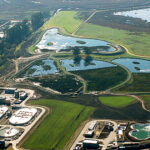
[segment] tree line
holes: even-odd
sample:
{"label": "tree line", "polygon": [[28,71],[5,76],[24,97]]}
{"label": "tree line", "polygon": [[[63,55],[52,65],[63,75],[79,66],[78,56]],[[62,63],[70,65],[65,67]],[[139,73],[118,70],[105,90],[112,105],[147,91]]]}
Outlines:
{"label": "tree line", "polygon": [[44,19],[50,17],[49,12],[43,12],[45,13],[39,12],[37,12],[32,15],[30,19],[25,19],[21,22],[18,23],[12,27],[7,29],[5,29],[4,34],[5,32],[5,36],[4,38],[0,38],[0,67],[10,60],[16,58],[15,49],[16,51],[16,46],[22,42],[23,41],[27,39],[31,34],[37,30],[43,25],[44,21]]}

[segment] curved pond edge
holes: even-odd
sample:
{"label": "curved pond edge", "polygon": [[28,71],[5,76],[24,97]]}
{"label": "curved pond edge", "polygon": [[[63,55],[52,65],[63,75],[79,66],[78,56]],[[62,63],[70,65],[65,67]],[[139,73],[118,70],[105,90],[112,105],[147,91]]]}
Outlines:
{"label": "curved pond edge", "polygon": [[138,133],[138,129],[136,129],[132,126],[136,124],[136,125],[144,125],[149,124],[150,126],[150,123],[144,123],[146,124],[142,123],[135,123],[135,124],[131,124],[130,126],[131,130],[129,131],[128,135],[135,140],[140,141],[145,141],[150,139],[150,137],[144,139],[140,139],[132,135],[132,132],[137,131]]}

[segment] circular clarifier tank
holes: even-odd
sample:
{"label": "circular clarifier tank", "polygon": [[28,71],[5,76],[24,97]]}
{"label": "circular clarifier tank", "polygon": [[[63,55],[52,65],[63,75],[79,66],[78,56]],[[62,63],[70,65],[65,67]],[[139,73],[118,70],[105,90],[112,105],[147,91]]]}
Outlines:
{"label": "circular clarifier tank", "polygon": [[2,137],[7,138],[12,137],[18,134],[19,132],[19,130],[15,128],[10,127],[6,127],[1,129],[0,130],[0,137]]}

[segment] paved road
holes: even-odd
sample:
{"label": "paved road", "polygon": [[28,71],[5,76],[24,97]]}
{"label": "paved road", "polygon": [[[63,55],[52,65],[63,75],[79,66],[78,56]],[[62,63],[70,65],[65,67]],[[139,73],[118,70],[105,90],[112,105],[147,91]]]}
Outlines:
{"label": "paved road", "polygon": [[[114,125],[114,129],[109,135],[106,139],[102,140],[104,139],[99,139],[101,140],[97,139],[102,142],[103,142],[104,146],[102,149],[103,150],[105,150],[107,147],[110,141],[111,141],[115,140],[116,134],[115,130],[117,129],[117,123],[115,121],[109,120],[96,120],[96,121],[105,122],[107,121],[113,123]],[[79,141],[81,141],[85,139],[85,137],[83,136],[85,132],[86,132],[88,128],[92,121],[93,121],[94,121],[95,120],[93,120],[89,122],[84,126],[84,127],[75,141],[70,149],[71,150],[73,150],[76,145]]]}

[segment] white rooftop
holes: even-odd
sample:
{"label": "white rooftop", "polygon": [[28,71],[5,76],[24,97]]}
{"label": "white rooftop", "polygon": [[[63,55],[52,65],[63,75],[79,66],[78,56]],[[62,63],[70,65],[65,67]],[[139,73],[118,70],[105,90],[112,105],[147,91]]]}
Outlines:
{"label": "white rooftop", "polygon": [[6,106],[0,106],[0,118],[4,115],[6,115],[4,114],[8,111],[8,107]]}
{"label": "white rooftop", "polygon": [[98,141],[96,140],[90,140],[86,139],[82,142],[84,143],[97,144],[98,144]]}
{"label": "white rooftop", "polygon": [[36,115],[37,111],[37,109],[33,108],[22,108],[20,109],[14,113],[10,119],[9,120],[10,123],[16,125],[22,125],[27,123]]}

